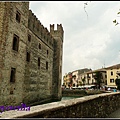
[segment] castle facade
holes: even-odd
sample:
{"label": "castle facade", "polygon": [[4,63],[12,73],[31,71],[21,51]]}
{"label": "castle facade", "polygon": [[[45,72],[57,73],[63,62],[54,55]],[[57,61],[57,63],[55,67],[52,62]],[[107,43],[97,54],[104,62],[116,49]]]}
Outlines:
{"label": "castle facade", "polygon": [[63,43],[63,36],[64,32],[61,24],[57,24],[57,30],[54,30],[54,24],[50,25],[50,32],[45,28],[31,10],[29,10],[29,2],[0,2],[0,85],[1,89],[0,94],[0,105],[17,105],[21,103],[30,104],[40,103],[44,101],[55,100],[60,100],[62,96],[61,95],[61,89],[62,69],[62,65]]}

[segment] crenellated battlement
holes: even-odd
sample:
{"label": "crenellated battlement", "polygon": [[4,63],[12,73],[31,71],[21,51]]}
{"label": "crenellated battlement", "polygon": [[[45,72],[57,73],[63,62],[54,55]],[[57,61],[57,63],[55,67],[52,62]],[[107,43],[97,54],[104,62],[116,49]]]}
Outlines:
{"label": "crenellated battlement", "polygon": [[63,29],[62,24],[57,24],[57,30],[54,29],[54,24],[50,24],[50,32],[52,36],[55,36],[63,38],[63,33],[64,33]]}
{"label": "crenellated battlement", "polygon": [[57,30],[54,30],[54,24],[50,24],[50,32],[58,31],[59,32],[63,32],[63,29],[62,24],[57,24]]}
{"label": "crenellated battlement", "polygon": [[29,11],[29,20],[28,25],[29,29],[33,32],[41,39],[47,44],[52,47],[53,47],[53,37],[52,36],[46,27],[44,27],[40,21],[39,19],[38,21],[38,19],[34,13],[30,10]]}

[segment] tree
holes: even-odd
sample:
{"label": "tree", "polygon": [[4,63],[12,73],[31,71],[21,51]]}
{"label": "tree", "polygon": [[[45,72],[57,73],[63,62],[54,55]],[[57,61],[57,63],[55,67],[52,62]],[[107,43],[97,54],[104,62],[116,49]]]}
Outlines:
{"label": "tree", "polygon": [[99,90],[102,82],[102,73],[100,71],[96,71],[98,72],[95,72],[94,78],[96,82],[96,85],[97,83]]}
{"label": "tree", "polygon": [[116,85],[117,85],[117,89],[120,90],[120,79],[117,78],[115,81]]}

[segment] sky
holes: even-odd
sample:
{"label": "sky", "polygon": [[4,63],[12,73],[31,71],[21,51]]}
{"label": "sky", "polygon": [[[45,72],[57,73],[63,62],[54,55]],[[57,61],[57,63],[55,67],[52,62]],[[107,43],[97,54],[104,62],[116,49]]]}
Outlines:
{"label": "sky", "polygon": [[[118,1],[30,1],[29,7],[43,25],[45,27],[50,31],[50,24],[55,24],[55,29],[57,28],[57,24],[62,24],[64,31],[63,50],[62,73],[62,77],[67,73],[77,70],[81,69],[86,68],[94,70],[104,67],[108,67],[112,65],[119,64],[120,62],[120,25],[115,26],[114,22],[112,21],[116,19],[120,22],[120,18],[117,13],[119,12],[120,6],[120,2]],[[86,5],[83,3],[87,3],[87,5]]]}

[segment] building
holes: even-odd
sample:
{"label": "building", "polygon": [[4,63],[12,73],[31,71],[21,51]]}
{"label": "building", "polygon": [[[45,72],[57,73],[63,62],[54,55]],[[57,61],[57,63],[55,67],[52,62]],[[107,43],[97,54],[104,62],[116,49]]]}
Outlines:
{"label": "building", "polygon": [[95,78],[94,80],[92,70],[88,72],[86,72],[87,76],[86,75],[87,81],[86,79],[87,85],[93,85],[95,82]]}
{"label": "building", "polygon": [[[100,82],[100,86],[104,86],[107,85],[107,74],[106,74],[106,69],[104,68],[97,69],[92,71],[92,78],[94,82],[93,82],[94,84],[99,84],[97,83],[97,79],[98,79],[99,82]],[[100,79],[96,78],[96,73],[98,72],[99,74]],[[99,81],[100,80],[100,81]]]}
{"label": "building", "polygon": [[17,105],[21,103],[29,104],[30,105],[40,103],[51,100],[60,100],[62,96],[61,91],[62,68],[62,63],[63,43],[63,36],[64,32],[61,24],[57,24],[57,30],[54,30],[54,24],[50,26],[50,32],[45,28],[31,10],[29,10],[29,2],[0,2],[0,85],[1,89],[0,96],[0,105]]}
{"label": "building", "polygon": [[120,69],[120,64],[115,64],[117,65],[111,65],[113,66],[106,67],[107,73],[107,86],[110,87],[117,87],[115,83],[115,79],[119,77]]}
{"label": "building", "polygon": [[71,85],[71,87],[76,87],[80,85],[81,82],[82,84],[82,79],[81,75],[85,74],[85,72],[91,71],[91,69],[85,68],[83,69],[81,69],[70,72],[69,73],[64,75],[63,78],[63,85],[67,87],[68,89]]}
{"label": "building", "polygon": [[80,71],[76,70],[72,72],[72,85],[73,87],[77,87],[78,83],[78,72]]}
{"label": "building", "polygon": [[84,85],[88,85],[89,83],[88,73],[89,73],[93,70],[91,69],[86,68],[84,69],[79,70],[79,78],[78,76],[79,80],[78,78],[78,84],[79,86]]}
{"label": "building", "polygon": [[72,73],[70,71],[69,73],[64,75],[63,78],[63,84],[65,87],[66,88],[70,88],[72,85]]}

